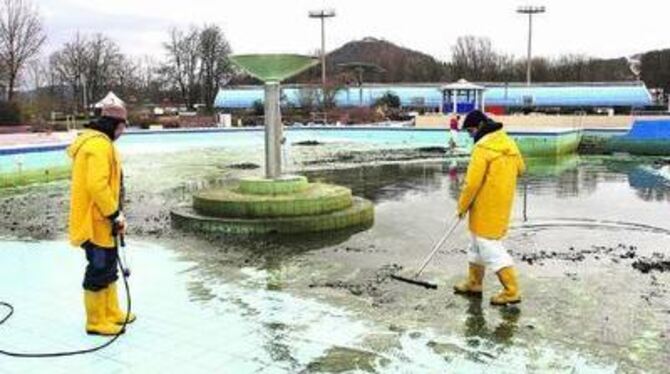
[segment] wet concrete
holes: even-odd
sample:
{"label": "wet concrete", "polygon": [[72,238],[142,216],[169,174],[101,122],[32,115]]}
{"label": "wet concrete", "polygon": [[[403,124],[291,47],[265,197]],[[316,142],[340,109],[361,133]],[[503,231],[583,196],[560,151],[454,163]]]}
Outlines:
{"label": "wet concrete", "polygon": [[[196,263],[204,279],[223,279],[230,282],[251,281],[251,287],[290,293],[303,298],[320,300],[352,311],[362,318],[387,328],[364,338],[362,347],[333,349],[306,366],[307,372],[353,370],[348,362],[355,362],[358,370],[384,371],[394,366],[383,358],[399,346],[405,351],[418,344],[443,358],[446,367],[479,368],[507,359],[528,370],[574,370],[585,365],[610,371],[613,363],[616,370],[662,372],[670,359],[670,305],[667,257],[670,240],[667,211],[670,189],[661,179],[648,178],[647,169],[659,159],[585,158],[539,164],[519,186],[512,228],[505,243],[518,264],[525,301],[515,310],[488,307],[487,299],[473,300],[451,294],[450,287],[465,273],[468,236],[463,225],[422,275],[441,286],[434,292],[390,280],[390,273],[410,274],[445,228],[453,212],[467,161],[461,158],[439,161],[389,162],[392,151],[365,151],[366,156],[349,164],[340,158],[337,170],[325,169],[332,165],[309,163],[314,153],[294,153],[308,178],[345,185],[376,204],[376,224],[366,232],[344,232],[306,237],[266,237],[259,239],[186,236],[170,229],[167,213],[172,205],[188,201],[191,191],[244,175],[245,171],[216,166],[261,160],[228,155],[194,173],[192,159],[173,160],[166,166],[149,171],[140,160],[128,164],[134,187],[129,189],[130,236],[155,242],[177,251],[185,258]],[[57,237],[65,228],[67,182],[10,192],[0,200],[1,234],[24,238]],[[486,274],[486,298],[498,289],[494,274]],[[322,147],[322,151],[335,158],[344,151]],[[193,285],[192,293],[208,298],[201,285]],[[255,269],[263,274],[251,276],[243,269]],[[524,222],[524,184],[528,190]],[[587,355],[587,359],[575,357],[576,352]],[[445,339],[444,334],[451,334],[456,340]],[[536,355],[554,357],[544,361]]]}

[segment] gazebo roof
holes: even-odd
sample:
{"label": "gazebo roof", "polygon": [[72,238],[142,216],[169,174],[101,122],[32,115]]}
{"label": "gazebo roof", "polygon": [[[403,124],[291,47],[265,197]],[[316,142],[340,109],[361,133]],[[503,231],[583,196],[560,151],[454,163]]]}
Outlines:
{"label": "gazebo roof", "polygon": [[119,105],[125,106],[125,102],[122,100],[111,91],[110,91],[103,99],[96,103],[94,105],[95,108],[100,108],[104,106],[106,104],[121,104]]}
{"label": "gazebo roof", "polygon": [[485,87],[474,84],[464,79],[461,79],[456,82],[448,84],[441,87],[441,91],[452,90],[463,90],[480,91],[484,91]]}

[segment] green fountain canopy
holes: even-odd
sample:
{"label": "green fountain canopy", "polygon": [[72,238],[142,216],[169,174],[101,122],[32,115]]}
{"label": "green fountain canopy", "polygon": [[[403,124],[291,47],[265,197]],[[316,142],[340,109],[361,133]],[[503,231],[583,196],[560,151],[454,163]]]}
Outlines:
{"label": "green fountain canopy", "polygon": [[298,74],[318,63],[318,59],[312,57],[294,54],[251,54],[247,55],[235,55],[230,57],[231,61],[256,78],[264,82],[269,82],[273,81],[280,82]]}

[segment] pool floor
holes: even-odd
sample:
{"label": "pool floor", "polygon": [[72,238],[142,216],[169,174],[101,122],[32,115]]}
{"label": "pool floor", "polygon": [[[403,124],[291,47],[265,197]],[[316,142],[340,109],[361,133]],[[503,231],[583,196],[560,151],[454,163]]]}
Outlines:
{"label": "pool floor", "polygon": [[[423,329],[395,330],[360,317],[344,308],[274,290],[267,286],[267,273],[252,268],[242,269],[244,276],[236,282],[210,277],[200,268],[204,265],[181,259],[175,251],[142,242],[130,241],[128,246],[131,265],[135,270],[130,279],[134,310],[138,318],[121,338],[110,347],[95,353],[65,358],[23,359],[0,356],[0,373],[48,372],[53,373],[89,372],[104,373],[135,372],[141,373],[158,372],[290,373],[301,372],[416,372],[437,373],[445,370],[515,372],[529,367],[598,372],[613,372],[616,365],[594,365],[585,355],[545,347],[500,349],[500,344],[507,345],[514,341],[514,330],[519,328],[517,312],[511,310],[499,325],[487,328],[486,315],[480,308],[471,308],[465,323],[474,324],[470,339]],[[14,304],[16,314],[0,328],[1,349],[19,352],[46,352],[76,350],[103,343],[106,338],[86,336],[83,329],[83,310],[80,286],[83,255],[60,241],[42,242],[4,242],[0,257],[5,278],[18,281],[0,283],[1,300]]]}
{"label": "pool floor", "polygon": [[[130,223],[128,258],[133,271],[130,281],[137,322],[113,346],[91,355],[54,359],[17,359],[0,356],[0,373],[59,372],[219,372],[244,373],[379,372],[401,373],[488,372],[512,373],[525,372],[663,372],[670,356],[670,272],[654,268],[669,260],[670,230],[666,222],[670,191],[666,167],[649,158],[570,158],[529,161],[530,175],[518,185],[511,232],[505,241],[519,268],[525,301],[517,307],[501,309],[489,306],[486,299],[500,288],[494,274],[486,274],[484,300],[469,299],[454,295],[449,288],[464,275],[468,234],[463,225],[427,268],[424,277],[439,284],[437,292],[418,289],[389,280],[390,272],[413,270],[443,231],[454,210],[467,160],[366,163],[335,169],[302,170],[310,179],[340,184],[375,202],[376,222],[371,230],[310,237],[268,238],[257,240],[191,236],[173,230],[162,218],[171,205],[185,202],[201,181],[252,174],[220,168],[231,161],[257,161],[257,155],[231,160],[226,154],[204,149],[188,157],[181,155],[148,161],[135,157],[127,161]],[[81,280],[85,260],[80,250],[69,248],[63,236],[67,207],[67,184],[63,182],[18,190],[1,197],[0,300],[14,304],[16,314],[0,327],[0,349],[27,352],[81,349],[106,341],[84,334]],[[319,150],[297,153],[298,157],[320,157]]]}

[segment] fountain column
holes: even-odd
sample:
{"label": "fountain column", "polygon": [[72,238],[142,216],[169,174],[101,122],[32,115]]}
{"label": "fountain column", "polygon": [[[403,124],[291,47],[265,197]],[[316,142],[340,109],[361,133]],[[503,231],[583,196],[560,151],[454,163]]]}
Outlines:
{"label": "fountain column", "polygon": [[265,116],[265,162],[266,178],[271,179],[275,179],[281,176],[281,141],[283,134],[280,106],[280,87],[279,82],[274,81],[265,83],[265,102],[264,106]]}

